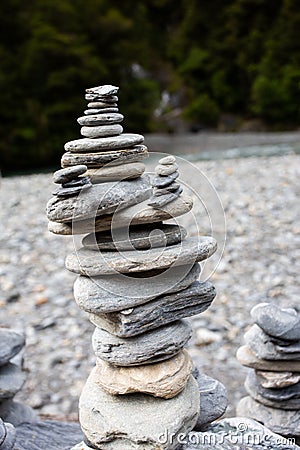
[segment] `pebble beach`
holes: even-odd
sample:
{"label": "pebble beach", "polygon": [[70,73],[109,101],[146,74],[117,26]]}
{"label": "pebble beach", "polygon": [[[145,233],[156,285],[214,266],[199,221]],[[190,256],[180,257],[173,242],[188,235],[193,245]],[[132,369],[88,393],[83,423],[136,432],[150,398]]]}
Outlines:
{"label": "pebble beach", "polygon": [[[228,392],[229,404],[226,415],[230,417],[235,415],[235,406],[245,393],[243,386],[247,370],[236,361],[235,353],[242,343],[244,334],[251,324],[250,310],[255,304],[266,301],[299,309],[300,262],[299,182],[300,170],[299,155],[257,157],[185,163],[182,171],[186,180],[186,189],[192,189],[197,207],[193,215],[180,216],[179,223],[188,229],[190,234],[213,234],[219,242],[219,250],[211,266],[205,267],[202,277],[210,277],[217,290],[217,296],[209,310],[192,318],[194,333],[188,349],[201,371],[225,384]],[[26,383],[16,398],[30,405],[40,413],[77,419],[78,398],[88,375],[95,362],[91,345],[92,324],[75,303],[72,292],[75,276],[64,268],[65,257],[74,249],[73,237],[56,236],[48,231],[45,207],[53,189],[51,173],[7,178],[1,179],[0,291],[1,325],[23,330],[26,334],[25,367],[28,372]],[[206,218],[204,210],[209,212],[211,221]],[[206,209],[198,201],[201,196]]]}

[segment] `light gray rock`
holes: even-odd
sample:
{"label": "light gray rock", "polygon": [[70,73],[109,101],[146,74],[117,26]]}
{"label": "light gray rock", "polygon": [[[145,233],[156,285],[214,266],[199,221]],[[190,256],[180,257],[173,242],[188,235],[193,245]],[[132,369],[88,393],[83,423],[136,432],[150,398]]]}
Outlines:
{"label": "light gray rock", "polygon": [[271,341],[269,336],[257,325],[253,325],[245,334],[244,338],[246,343],[253,351],[258,358],[270,360],[284,360],[291,359],[300,361],[300,342],[292,343],[288,346],[280,346],[275,344]]}
{"label": "light gray rock", "polygon": [[135,180],[129,181],[110,182],[94,185],[89,189],[84,191],[77,197],[73,197],[62,199],[55,197],[49,200],[47,207],[47,216],[49,220],[63,223],[73,221],[96,217],[114,212],[117,208],[121,209],[140,202],[148,198],[151,194],[151,189],[148,177],[145,175]]}
{"label": "light gray rock", "polygon": [[11,423],[16,427],[23,423],[30,423],[30,422],[34,423],[38,421],[38,416],[37,412],[33,410],[30,406],[8,399],[1,402],[0,405],[0,417],[7,422]]}
{"label": "light gray rock", "polygon": [[24,383],[26,378],[25,373],[17,366],[11,363],[8,363],[4,366],[0,366],[0,400],[12,398],[16,393],[20,390]]}
{"label": "light gray rock", "polygon": [[102,96],[104,97],[109,96],[113,96],[118,94],[119,88],[118,86],[110,85],[100,85],[102,86],[97,86],[92,88],[88,88],[85,90],[87,94],[93,95],[97,97]]}
{"label": "light gray rock", "polygon": [[245,383],[245,388],[249,395],[256,400],[261,403],[268,406],[275,408],[291,410],[300,410],[300,383],[295,384],[291,386],[279,389],[267,388],[262,387],[258,381],[256,376],[255,371],[250,369],[246,378]]}
{"label": "light gray rock", "polygon": [[300,361],[294,360],[267,360],[258,358],[248,345],[246,345],[239,348],[236,355],[238,360],[242,365],[259,370],[284,372],[291,371],[300,372]]}
{"label": "light gray rock", "polygon": [[167,155],[169,156],[164,157],[159,160],[159,164],[164,165],[168,165],[172,164],[176,162],[176,157],[172,155]]}
{"label": "light gray rock", "polygon": [[[105,113],[116,113],[120,110],[116,107],[101,107],[100,109],[92,108],[90,108],[84,111],[84,114],[89,115],[95,115]],[[106,104],[107,106],[107,103]]]}
{"label": "light gray rock", "polygon": [[91,127],[104,125],[115,124],[119,123],[123,121],[124,117],[122,114],[118,113],[102,113],[104,114],[90,115],[86,115],[81,117],[77,119],[77,121],[81,126],[86,127],[86,126]]}
{"label": "light gray rock", "polygon": [[106,450],[133,450],[139,447],[145,450],[174,449],[179,445],[160,444],[160,436],[167,430],[176,436],[180,433],[188,433],[195,425],[199,411],[200,402],[197,383],[191,376],[184,390],[175,397],[167,400],[157,398],[143,394],[132,394],[120,396],[107,395],[95,382],[95,374],[93,370],[88,379],[80,397],[79,408],[80,421],[83,432],[89,443]]}
{"label": "light gray rock", "polygon": [[71,223],[65,223],[49,222],[48,229],[55,234],[68,235],[74,234],[74,235],[115,229],[130,225],[128,224],[135,225],[159,222],[177,217],[187,213],[193,208],[193,202],[192,197],[182,196],[164,207],[163,209],[155,209],[147,205],[147,200],[138,204],[116,212],[112,215],[105,215],[95,219],[90,219],[78,221]]}
{"label": "light gray rock", "polygon": [[188,317],[204,312],[211,304],[216,294],[214,286],[208,282],[200,282],[196,281],[187,288],[178,292],[159,297],[142,305],[129,309],[118,312],[102,314],[90,314],[90,321],[97,326],[107,331],[120,337],[131,337],[159,327],[176,320]]}
{"label": "light gray rock", "polygon": [[25,336],[13,330],[6,328],[0,328],[0,366],[7,364],[11,359],[21,351],[25,344]]}
{"label": "light gray rock", "polygon": [[123,131],[123,127],[121,125],[115,124],[117,125],[87,126],[83,126],[80,131],[81,135],[82,135],[89,138],[94,138],[112,136],[120,135]]}
{"label": "light gray rock", "polygon": [[108,151],[92,153],[73,153],[69,152],[65,153],[62,157],[61,162],[62,167],[66,167],[73,166],[79,164],[85,164],[89,168],[101,168],[105,166],[109,167],[114,166],[118,166],[124,163],[137,162],[142,160],[148,157],[148,150],[146,146],[142,145],[136,145],[131,148],[123,149],[112,151]]}
{"label": "light gray rock", "polygon": [[114,336],[106,331],[96,327],[92,340],[94,351],[97,357],[101,359],[117,366],[132,366],[145,364],[149,364],[169,359],[181,350],[191,337],[192,329],[188,321],[180,320],[166,325],[135,337],[125,339]]}
{"label": "light gray rock", "polygon": [[165,399],[173,398],[183,390],[187,383],[192,371],[192,361],[187,351],[184,349],[168,360],[152,364],[130,367],[119,367],[106,362],[98,358],[94,373],[95,376],[94,381],[99,387],[109,394],[116,395],[124,395],[132,393],[142,393]]}
{"label": "light gray rock", "polygon": [[170,175],[161,177],[162,176],[156,176],[152,178],[151,183],[153,187],[162,188],[168,186],[172,183],[178,178],[179,174],[178,170]]}
{"label": "light gray rock", "polygon": [[71,141],[67,142],[64,147],[66,152],[77,153],[86,153],[109,150],[113,150],[124,149],[129,148],[142,143],[144,139],[143,135],[135,134],[124,133],[118,136],[98,138],[84,138]]}
{"label": "light gray rock", "polygon": [[260,385],[265,388],[281,388],[291,386],[295,384],[300,382],[300,373],[294,372],[283,372],[261,371],[257,370],[256,375],[258,379]]}
{"label": "light gray rock", "polygon": [[100,101],[92,101],[94,102],[89,102],[87,105],[88,108],[101,109],[101,108],[105,109],[110,108],[117,108],[118,106],[118,105],[115,101],[115,103]]}
{"label": "light gray rock", "polygon": [[17,436],[15,450],[70,450],[75,444],[83,439],[83,435],[79,423],[74,423],[60,422],[52,420],[47,421],[41,421],[37,423],[26,423],[17,427]]}
{"label": "light gray rock", "polygon": [[84,174],[87,170],[87,166],[83,165],[72,165],[74,166],[70,167],[58,170],[59,171],[54,172],[53,177],[53,182],[59,184],[63,184],[73,180],[74,179]]}
{"label": "light gray rock", "polygon": [[167,204],[173,201],[180,196],[180,195],[183,191],[183,188],[180,186],[175,192],[166,194],[161,196],[153,195],[148,203],[148,205],[153,207],[154,208],[161,208],[165,206]]}
{"label": "light gray rock", "polygon": [[[107,252],[104,251],[95,253],[93,250],[81,249],[67,256],[66,261],[66,268],[73,272],[88,276],[94,276],[121,273],[131,273],[142,272],[152,270],[166,269],[174,265],[177,266],[190,264],[207,259],[216,251],[217,247],[215,238],[204,236],[186,238],[184,241],[179,244],[160,249],[158,248],[142,251]],[[127,183],[133,183],[132,181]]]}
{"label": "light gray rock", "polygon": [[0,418],[0,449],[3,450],[12,450],[16,447],[14,447],[16,440],[16,431],[14,427],[11,423],[4,423]]}
{"label": "light gray rock", "polygon": [[[195,263],[194,265],[180,266],[173,267],[166,271],[142,272],[139,277],[118,275],[109,275],[91,278],[92,277],[79,276],[74,284],[74,297],[79,307],[87,312],[94,313],[105,313],[124,310],[145,303],[158,297],[185,289],[198,279],[201,269],[199,264]],[[140,288],[142,283],[143,289]]]}
{"label": "light gray rock", "polygon": [[263,405],[253,399],[249,396],[248,396],[241,399],[237,406],[237,415],[248,417],[258,420],[275,433],[285,436],[300,436],[300,410],[288,410],[278,409]]}
{"label": "light gray rock", "polygon": [[160,224],[159,225],[151,224],[147,225],[139,226],[133,226],[128,229],[119,229],[112,233],[108,231],[92,233],[86,236],[82,241],[82,245],[86,248],[97,250],[109,250],[113,251],[120,250],[135,250],[133,249],[147,250],[154,247],[163,247],[180,243],[186,237],[187,233],[185,229],[177,225]]}
{"label": "light gray rock", "polygon": [[267,334],[276,338],[284,339],[290,341],[295,341],[300,340],[300,314],[290,312],[280,308],[276,305],[268,303],[262,303],[257,305],[252,309],[251,314],[256,324]]}
{"label": "light gray rock", "polygon": [[196,424],[193,430],[200,431],[204,429],[212,422],[220,418],[225,412],[228,404],[226,388],[222,383],[202,373],[196,368],[192,373],[198,384],[200,395],[200,413]]}
{"label": "light gray rock", "polygon": [[155,167],[155,171],[157,175],[163,176],[167,176],[172,174],[178,170],[178,165],[175,163],[171,164],[165,165],[160,164]]}
{"label": "light gray rock", "polygon": [[112,166],[108,165],[97,169],[88,169],[87,174],[89,176],[92,183],[96,184],[108,181],[113,181],[133,179],[140,177],[144,173],[145,169],[145,164],[137,162],[135,163],[125,163],[121,165],[116,166]]}
{"label": "light gray rock", "polygon": [[261,424],[242,415],[242,417],[226,418],[217,422],[209,427],[205,432],[191,432],[180,441],[185,444],[179,449],[186,450],[271,450],[300,450],[298,446],[294,444],[290,441],[272,432]]}

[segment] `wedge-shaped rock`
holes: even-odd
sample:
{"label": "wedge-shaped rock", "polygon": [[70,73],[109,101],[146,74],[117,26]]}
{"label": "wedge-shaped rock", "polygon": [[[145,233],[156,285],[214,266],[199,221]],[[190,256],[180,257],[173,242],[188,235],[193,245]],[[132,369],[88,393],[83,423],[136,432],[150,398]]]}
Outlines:
{"label": "wedge-shaped rock", "polygon": [[23,335],[12,330],[5,328],[0,328],[0,366],[5,365],[12,358],[21,351],[25,344],[25,339]]}
{"label": "wedge-shaped rock", "polygon": [[106,331],[96,327],[93,336],[93,348],[97,357],[114,365],[127,366],[132,366],[153,363],[166,360],[178,353],[188,341],[193,333],[190,324],[186,321],[180,320],[135,337],[125,339],[114,336]]}
{"label": "wedge-shaped rock", "polygon": [[160,441],[166,430],[175,437],[182,433],[188,433],[195,425],[199,412],[200,403],[198,385],[191,375],[184,390],[174,398],[166,400],[143,394],[132,394],[117,396],[106,394],[96,383],[95,370],[93,370],[87,381],[80,398],[79,407],[80,422],[84,434],[90,444],[103,450],[135,450],[139,448],[145,450],[174,449],[178,446],[178,442],[175,438],[176,445],[168,443],[161,444]]}
{"label": "wedge-shaped rock", "polygon": [[192,362],[186,350],[184,350],[166,361],[152,364],[135,367],[118,367],[98,359],[94,374],[95,383],[99,386],[106,392],[113,395],[122,395],[132,393],[143,393],[158,397],[167,399],[172,398],[179,394],[184,389],[192,371]]}
{"label": "wedge-shaped rock", "polygon": [[291,342],[290,345],[286,345],[284,346],[276,344],[272,342],[269,336],[257,325],[253,325],[245,334],[244,338],[246,343],[254,352],[257,357],[262,359],[273,360],[286,360],[291,359],[300,361],[300,342]]}
{"label": "wedge-shaped rock", "polygon": [[11,398],[20,390],[24,383],[26,378],[25,374],[19,367],[12,363],[8,363],[7,365],[0,367],[0,402],[3,399],[7,399]]}
{"label": "wedge-shaped rock", "polygon": [[114,212],[117,208],[122,209],[140,202],[148,198],[151,194],[151,188],[149,184],[149,178],[145,175],[133,181],[127,181],[111,182],[94,185],[87,191],[83,191],[77,196],[63,199],[55,197],[49,200],[47,207],[47,216],[49,220],[57,222],[68,222],[91,218]]}
{"label": "wedge-shaped rock", "polygon": [[[185,289],[198,279],[200,272],[200,265],[196,262],[193,266],[176,266],[164,271],[142,272],[139,277],[122,275],[107,275],[91,278],[92,277],[79,276],[74,284],[74,297],[79,307],[87,312],[98,314],[124,310],[147,302],[157,297]],[[141,282],[143,286],[141,290]]]}
{"label": "wedge-shaped rock", "polygon": [[124,133],[117,136],[98,138],[84,138],[71,141],[67,142],[64,147],[66,152],[76,153],[93,152],[109,150],[114,150],[123,149],[134,146],[140,144],[144,141],[144,136],[137,134],[128,134]]}
{"label": "wedge-shaped rock", "polygon": [[130,224],[135,225],[159,222],[177,217],[187,213],[192,209],[193,203],[192,199],[189,197],[183,196],[168,204],[161,210],[157,210],[147,205],[147,200],[138,204],[116,212],[112,215],[104,215],[94,220],[89,219],[85,220],[77,221],[73,223],[67,223],[49,222],[48,228],[52,233],[62,235],[83,234],[100,231],[111,230],[117,228],[126,226]]}
{"label": "wedge-shaped rock", "polygon": [[66,268],[73,272],[89,276],[95,276],[108,274],[127,273],[134,273],[155,270],[166,269],[174,265],[177,266],[196,263],[194,262],[205,260],[215,252],[217,248],[216,240],[212,237],[200,236],[198,237],[188,238],[179,244],[160,249],[156,248],[148,250],[140,251],[108,252],[109,251],[96,252],[82,248],[66,257]]}
{"label": "wedge-shaped rock", "polygon": [[190,286],[182,291],[160,297],[145,304],[119,312],[111,313],[100,315],[90,314],[90,320],[97,326],[106,330],[111,333],[121,337],[127,337],[134,336],[182,318],[188,317],[205,311],[211,304],[216,294],[214,286],[208,282],[200,282],[196,281]]}
{"label": "wedge-shaped rock", "polygon": [[274,337],[294,341],[300,340],[300,315],[296,311],[292,312],[288,310],[282,309],[275,305],[268,303],[262,303],[257,305],[252,309],[251,314],[257,325],[266,333]]}
{"label": "wedge-shaped rock", "polygon": [[300,372],[300,361],[290,360],[267,360],[258,358],[248,345],[246,345],[239,348],[237,352],[237,358],[240,363],[245,366],[260,370],[285,372],[288,371]]}

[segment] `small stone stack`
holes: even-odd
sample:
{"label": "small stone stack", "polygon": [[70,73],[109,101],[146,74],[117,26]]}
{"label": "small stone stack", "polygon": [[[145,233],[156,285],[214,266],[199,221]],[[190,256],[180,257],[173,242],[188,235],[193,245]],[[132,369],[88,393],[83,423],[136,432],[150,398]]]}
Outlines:
{"label": "small stone stack", "polygon": [[255,323],[245,335],[246,345],[239,349],[237,355],[238,359],[242,364],[251,368],[246,379],[245,386],[249,396],[242,399],[237,408],[238,415],[248,416],[261,422],[273,431],[285,436],[289,436],[299,438],[300,434],[300,316],[295,309],[281,309],[275,305],[267,303],[261,303],[252,309],[251,314]]}
{"label": "small stone stack", "polygon": [[25,340],[23,335],[13,330],[5,328],[0,328],[0,417],[4,422],[9,422],[15,426],[25,422],[35,422],[37,417],[35,413],[30,407],[14,401],[13,398],[17,392],[21,389],[25,381],[26,377],[25,373],[22,369],[22,351],[25,345]]}
{"label": "small stone stack", "polygon": [[[179,174],[173,157],[162,158],[154,182],[154,195],[148,175],[142,175],[144,167],[139,161],[147,156],[147,148],[142,144],[143,136],[123,133],[119,123],[123,118],[116,110],[118,87],[102,86],[87,90],[86,99],[90,101],[85,117],[77,119],[82,126],[81,133],[89,137],[65,144],[66,152],[62,159],[63,167],[81,164],[85,165],[93,186],[77,195],[64,198],[57,195],[48,202],[47,211],[51,231],[60,234],[84,234],[81,248],[66,258],[66,268],[80,275],[74,283],[74,296],[79,307],[89,313],[90,321],[94,324],[93,347],[97,360],[81,395],[79,408],[81,425],[86,441],[75,448],[134,450],[176,449],[178,445],[177,436],[192,430],[197,423],[199,414],[199,386],[192,373],[192,362],[184,347],[192,333],[190,324],[184,319],[207,310],[215,296],[215,289],[210,282],[198,282],[201,267],[198,262],[206,259],[216,251],[216,241],[210,237],[188,238],[184,228],[174,224],[164,224],[163,221],[184,214],[192,208],[192,199],[180,195],[182,187],[174,183]],[[160,443],[165,432],[171,435],[171,442]],[[214,411],[209,418],[217,416]]]}

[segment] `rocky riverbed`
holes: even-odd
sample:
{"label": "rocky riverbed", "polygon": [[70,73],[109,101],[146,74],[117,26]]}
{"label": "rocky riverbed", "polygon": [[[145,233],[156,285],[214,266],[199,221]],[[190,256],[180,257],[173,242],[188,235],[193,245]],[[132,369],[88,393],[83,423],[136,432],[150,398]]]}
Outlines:
{"label": "rocky riverbed", "polygon": [[[274,157],[221,160],[183,164],[182,172],[187,193],[193,195],[195,202],[194,214],[185,215],[178,221],[189,230],[190,235],[197,234],[197,228],[201,234],[214,234],[220,244],[216,257],[203,269],[202,280],[210,275],[218,293],[210,309],[193,319],[195,331],[189,350],[203,372],[223,382],[227,387],[229,398],[228,416],[234,416],[236,403],[245,393],[243,385],[247,371],[236,361],[235,354],[243,339],[243,335],[251,323],[249,311],[256,304],[263,301],[273,302],[282,306],[292,305],[299,308],[300,261],[300,242],[299,201],[300,155],[287,155]],[[73,249],[73,238],[56,236],[48,232],[45,206],[53,188],[51,174],[42,174],[1,179],[0,287],[1,325],[25,330],[27,339],[25,365],[28,370],[27,381],[17,398],[35,408],[41,413],[76,417],[78,398],[84,383],[94,363],[91,341],[92,326],[73,300],[72,288],[75,276],[64,268],[64,259]],[[226,234],[226,246],[222,252]],[[226,217],[225,225],[223,209]]]}

